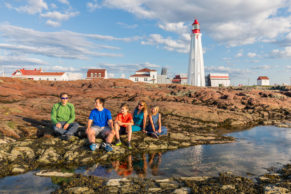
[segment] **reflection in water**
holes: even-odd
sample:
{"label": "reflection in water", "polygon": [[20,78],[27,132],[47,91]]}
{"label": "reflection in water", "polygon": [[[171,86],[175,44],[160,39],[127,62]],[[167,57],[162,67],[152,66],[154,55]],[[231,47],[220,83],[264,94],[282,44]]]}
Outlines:
{"label": "reflection in water", "polygon": [[277,167],[283,164],[290,163],[291,157],[291,128],[280,128],[269,126],[260,126],[249,130],[228,134],[237,138],[238,142],[227,144],[205,145],[200,145],[163,153],[155,152],[157,153],[130,155],[122,160],[113,162],[110,166],[105,166],[95,168],[95,173],[88,172],[88,174],[99,176],[105,176],[101,173],[106,167],[106,177],[116,178],[130,176],[148,177],[157,176],[161,177],[182,176],[215,176],[220,172],[225,172],[230,171],[237,175],[244,176],[251,174],[257,176],[267,172],[266,169],[272,166]]}
{"label": "reflection in water", "polygon": [[[159,174],[159,166],[161,162],[162,158],[162,153],[160,152],[155,152],[149,154],[141,153],[134,155],[135,156],[129,155],[123,159],[114,161],[110,164],[106,165],[101,165],[97,164],[88,169],[83,173],[86,175],[91,175],[105,177],[118,177],[137,176],[143,178],[147,177],[149,173],[154,176],[158,176]],[[148,172],[149,168],[150,172]]]}

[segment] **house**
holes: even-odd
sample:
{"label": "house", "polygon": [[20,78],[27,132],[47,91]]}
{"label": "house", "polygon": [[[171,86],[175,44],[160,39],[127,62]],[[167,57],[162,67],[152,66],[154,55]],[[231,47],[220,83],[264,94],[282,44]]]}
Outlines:
{"label": "house", "polygon": [[100,78],[107,79],[107,70],[105,69],[88,69],[87,74],[87,79],[95,79]]}
{"label": "house", "polygon": [[174,83],[186,85],[188,80],[187,75],[185,74],[177,74],[179,75],[174,75],[176,76],[172,79],[172,83]]}
{"label": "house", "polygon": [[156,70],[152,70],[147,68],[143,68],[145,69],[138,70],[135,74],[130,76],[129,79],[135,82],[139,82],[152,83],[157,83],[157,72]]}
{"label": "house", "polygon": [[23,68],[24,69],[19,69],[15,71],[12,75],[13,78],[19,78],[36,80],[40,80],[55,81],[68,81],[68,77],[67,73],[63,72],[43,72],[41,68],[37,70],[36,68],[32,70],[27,70]]}
{"label": "house", "polygon": [[266,76],[259,76],[257,79],[257,85],[260,86],[266,86],[270,85],[270,81],[268,77]]}
{"label": "house", "polygon": [[229,76],[228,74],[216,73],[211,73],[206,76],[206,85],[209,86],[213,87],[217,87],[226,86],[224,87],[230,86],[230,81]]}

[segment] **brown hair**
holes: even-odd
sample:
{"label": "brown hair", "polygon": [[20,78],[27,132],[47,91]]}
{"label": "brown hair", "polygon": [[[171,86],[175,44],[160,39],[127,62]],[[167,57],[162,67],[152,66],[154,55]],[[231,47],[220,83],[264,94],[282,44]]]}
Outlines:
{"label": "brown hair", "polygon": [[98,99],[99,101],[103,106],[104,108],[105,100],[106,99],[98,97],[96,98],[95,99],[95,103]]}
{"label": "brown hair", "polygon": [[63,95],[67,95],[69,98],[69,94],[65,92],[60,93],[60,97],[59,95],[60,99]]}
{"label": "brown hair", "polygon": [[128,104],[124,103],[122,104],[121,104],[120,108],[125,107],[129,112],[129,108]]}

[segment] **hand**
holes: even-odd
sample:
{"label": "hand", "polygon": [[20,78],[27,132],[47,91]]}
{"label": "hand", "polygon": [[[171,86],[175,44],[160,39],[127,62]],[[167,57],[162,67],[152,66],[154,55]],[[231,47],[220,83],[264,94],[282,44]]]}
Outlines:
{"label": "hand", "polygon": [[159,128],[158,133],[161,133],[161,129],[160,130]]}
{"label": "hand", "polygon": [[141,130],[143,131],[141,132],[146,133],[146,130],[144,129]]}
{"label": "hand", "polygon": [[58,128],[62,128],[62,127],[61,123],[57,123],[56,126]]}
{"label": "hand", "polygon": [[68,130],[66,129],[70,126],[68,125],[70,124],[66,123],[63,128],[65,129],[63,130]]}

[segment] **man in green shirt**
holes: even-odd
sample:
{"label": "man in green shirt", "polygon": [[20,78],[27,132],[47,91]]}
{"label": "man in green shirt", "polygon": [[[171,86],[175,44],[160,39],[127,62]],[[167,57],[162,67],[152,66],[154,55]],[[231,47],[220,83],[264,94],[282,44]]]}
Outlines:
{"label": "man in green shirt", "polygon": [[53,124],[53,128],[56,133],[60,134],[62,139],[67,140],[78,130],[79,124],[75,122],[74,123],[75,117],[75,112],[74,105],[70,103],[68,103],[68,94],[66,93],[61,93],[60,96],[61,102],[58,103],[53,106],[51,113],[51,119]]}

